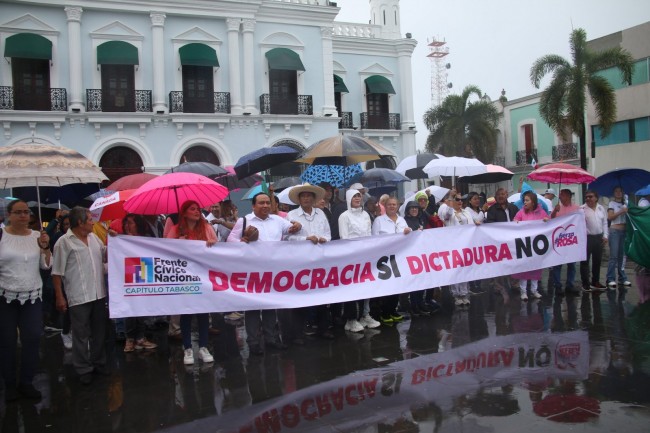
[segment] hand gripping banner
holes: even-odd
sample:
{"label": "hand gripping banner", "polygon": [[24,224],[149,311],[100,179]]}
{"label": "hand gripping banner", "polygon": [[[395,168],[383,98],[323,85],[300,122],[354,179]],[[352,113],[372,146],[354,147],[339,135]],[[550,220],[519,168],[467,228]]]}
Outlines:
{"label": "hand gripping banner", "polygon": [[109,239],[109,301],[111,317],[120,317],[236,311],[259,309],[293,308],[377,297],[544,268],[586,259],[586,229],[584,217],[580,212],[544,222],[500,223],[442,228],[414,232],[336,241],[315,245],[308,241],[290,242],[219,243],[208,249],[203,242],[197,241],[121,236]]}

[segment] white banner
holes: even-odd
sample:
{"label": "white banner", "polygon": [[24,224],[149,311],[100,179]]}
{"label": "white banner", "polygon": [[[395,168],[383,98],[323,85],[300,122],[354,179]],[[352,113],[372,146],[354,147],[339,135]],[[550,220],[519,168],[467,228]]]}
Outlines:
{"label": "white banner", "polygon": [[[567,333],[536,333],[516,334],[488,338],[440,353],[435,353],[393,363],[384,367],[361,371],[289,393],[278,398],[235,410],[220,416],[214,416],[171,427],[162,432],[208,431],[233,433],[358,431],[356,429],[381,422],[389,424],[412,411],[432,406],[445,413],[452,412],[459,396],[463,396],[467,405],[478,391],[488,396],[490,388],[531,383],[542,383],[548,379],[583,380],[587,377],[589,366],[589,344],[587,331],[575,331]],[[513,413],[521,410],[514,395],[504,395],[499,387],[499,395],[512,398],[516,407]],[[494,402],[494,406],[504,403],[502,399]],[[559,407],[564,412],[572,407]],[[528,393],[520,393],[526,400]]]}
{"label": "white banner", "polygon": [[146,316],[154,315],[236,311],[259,309],[292,308],[370,298],[551,267],[559,264],[584,260],[586,256],[586,230],[584,216],[578,213],[545,222],[500,223],[432,229],[408,234],[397,234],[338,241],[315,245],[308,241],[293,242],[220,243],[208,249],[204,242],[124,236],[109,239],[109,295],[111,317]]}

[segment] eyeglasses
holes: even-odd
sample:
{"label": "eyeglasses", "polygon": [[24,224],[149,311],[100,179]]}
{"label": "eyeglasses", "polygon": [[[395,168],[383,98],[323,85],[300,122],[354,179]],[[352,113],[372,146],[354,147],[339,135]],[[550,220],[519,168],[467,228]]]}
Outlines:
{"label": "eyeglasses", "polygon": [[28,215],[32,212],[29,210],[17,210],[15,211],[11,211],[12,214],[19,215]]}
{"label": "eyeglasses", "polygon": [[458,197],[455,197],[455,201],[462,201],[462,198]]}

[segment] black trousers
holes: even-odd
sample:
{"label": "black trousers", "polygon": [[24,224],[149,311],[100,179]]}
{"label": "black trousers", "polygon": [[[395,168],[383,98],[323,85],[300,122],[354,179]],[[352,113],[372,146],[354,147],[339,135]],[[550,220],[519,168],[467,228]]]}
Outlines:
{"label": "black trousers", "polygon": [[[587,286],[600,282],[600,271],[602,258],[603,244],[603,234],[597,235],[587,235],[587,253],[586,260],[580,263],[580,273],[583,286]],[[591,258],[591,279],[590,277],[589,262]]]}

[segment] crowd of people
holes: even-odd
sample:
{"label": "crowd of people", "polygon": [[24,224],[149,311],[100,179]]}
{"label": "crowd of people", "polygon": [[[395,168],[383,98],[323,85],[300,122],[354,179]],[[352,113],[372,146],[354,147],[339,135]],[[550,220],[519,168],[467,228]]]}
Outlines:
{"label": "crowd of people", "polygon": [[[197,202],[185,201],[177,214],[164,217],[128,214],[118,222],[95,222],[89,209],[75,206],[69,213],[59,212],[44,231],[29,221],[34,217],[25,200],[11,200],[6,209],[7,217],[0,232],[0,366],[6,401],[19,398],[38,399],[42,396],[32,383],[39,361],[39,343],[45,325],[60,327],[64,347],[72,352],[73,367],[83,385],[91,385],[94,375],[109,375],[104,342],[108,324],[106,269],[107,236],[142,236],[204,241],[208,247],[218,247],[219,242],[262,242],[275,241],[324,243],[342,239],[399,234],[407,236],[414,231],[449,227],[549,219],[575,212],[584,213],[587,230],[586,260],[580,263],[581,286],[575,284],[576,264],[568,262],[565,284],[561,280],[561,264],[550,270],[549,296],[562,296],[632,285],[624,270],[624,244],[627,206],[622,189],[616,188],[607,209],[598,202],[598,193],[588,189],[583,206],[574,205],[571,189],[561,189],[557,204],[549,207],[545,200],[555,200],[555,191],[548,188],[542,200],[530,187],[522,193],[521,208],[508,201],[507,191],[500,187],[493,198],[472,192],[463,196],[453,188],[440,202],[426,190],[415,195],[414,200],[405,203],[404,215],[399,215],[399,199],[387,195],[374,199],[361,184],[354,184],[346,191],[344,201],[330,184],[304,184],[292,188],[288,197],[296,206],[282,210],[273,194],[262,192],[252,197],[252,212],[240,218],[236,206],[230,201],[212,204],[206,214]],[[180,338],[184,349],[183,364],[192,365],[198,360],[207,365],[215,360],[208,348],[209,333],[219,333],[216,324],[225,319],[243,320],[250,355],[263,355],[266,348],[285,350],[291,345],[305,345],[305,334],[333,340],[338,325],[351,335],[382,326],[392,326],[410,316],[432,315],[439,311],[440,287],[434,287],[403,294],[295,309],[257,310],[219,314],[184,314],[167,318],[169,338]],[[542,297],[540,283],[542,269],[498,278],[490,282],[506,303],[514,286],[522,301]],[[125,318],[125,352],[156,349],[157,345],[145,336],[146,317]],[[455,309],[470,305],[472,293],[481,292],[482,281],[451,284],[449,288]],[[600,274],[603,246],[610,243],[607,277],[603,285]],[[193,320],[198,331],[198,351],[195,355],[192,345]]]}

